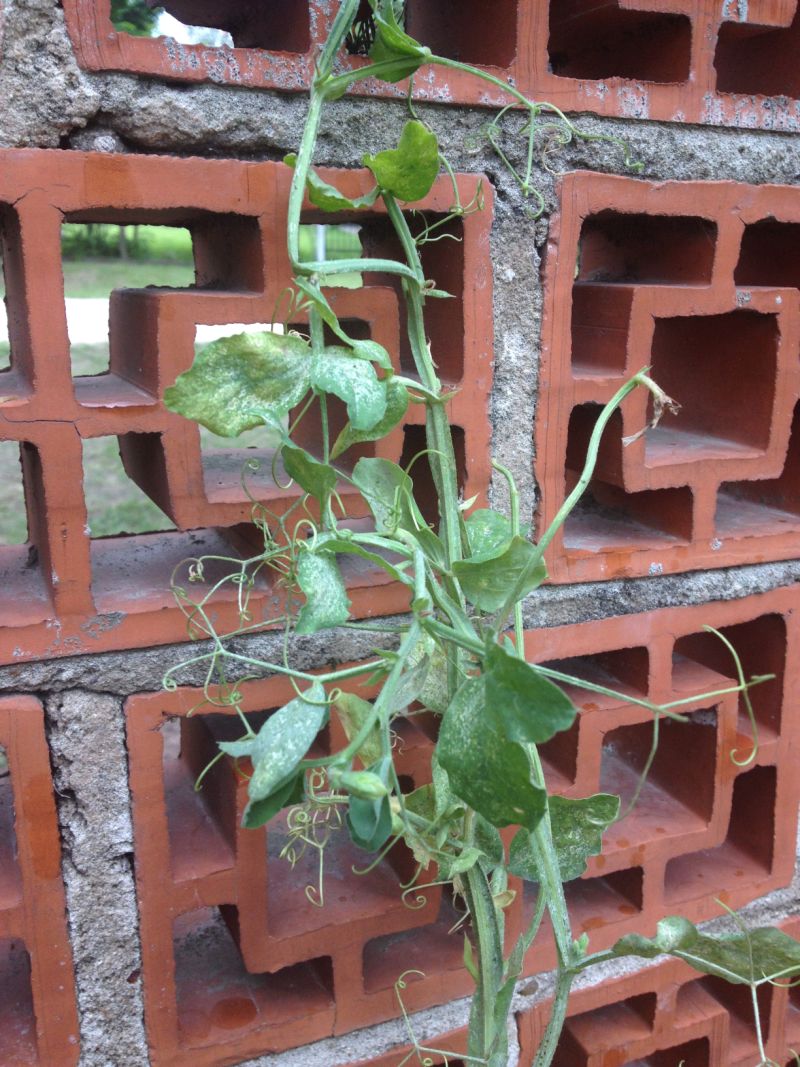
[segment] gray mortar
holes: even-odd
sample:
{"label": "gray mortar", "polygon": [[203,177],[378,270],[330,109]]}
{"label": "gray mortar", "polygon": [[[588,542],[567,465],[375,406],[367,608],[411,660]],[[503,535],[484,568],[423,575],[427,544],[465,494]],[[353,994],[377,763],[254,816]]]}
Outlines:
{"label": "gray mortar", "polygon": [[81,1067],[140,1067],[148,1062],[143,1023],[138,925],[132,864],[133,846],[121,701],[106,695],[75,689],[46,699],[45,703],[62,845],[62,867],[66,891],[69,931],[76,971],[81,1043]]}
{"label": "gray mortar", "polygon": [[[0,691],[36,692],[45,699],[61,830],[70,930],[76,965],[82,1041],[81,1067],[145,1067],[148,1062],[142,1012],[131,834],[121,699],[133,692],[158,690],[164,671],[187,659],[186,645],[0,667]],[[120,74],[90,74],[79,71],[65,32],[62,12],[54,0],[0,0],[0,147],[67,145],[83,150],[279,159],[299,143],[306,105],[303,96],[212,85],[178,85]],[[421,105],[456,169],[486,172],[497,188],[493,235],[495,387],[492,402],[495,455],[515,472],[525,514],[530,515],[535,501],[532,428],[536,410],[541,309],[540,255],[547,235],[547,215],[557,204],[554,178],[541,168],[537,176],[547,206],[543,220],[532,221],[516,187],[478,136],[489,112]],[[797,184],[800,176],[796,138],[780,133],[584,117],[579,120],[586,132],[626,138],[647,179],[710,179]],[[743,596],[798,582],[800,561],[671,576],[542,589],[525,603],[526,626],[547,626]],[[400,102],[358,99],[331,104],[320,139],[316,160],[329,165],[356,166],[361,156],[392,143],[407,112]],[[392,1022],[276,1056],[249,1061],[249,1067],[326,1067],[373,1057],[408,1039],[401,1023]],[[296,640],[292,660],[303,669],[367,656],[376,642],[370,634],[346,630]],[[576,142],[562,152],[560,168],[622,173],[621,150],[610,144]],[[467,1022],[466,1000],[414,1015],[414,1031],[423,1042]],[[798,911],[798,877],[791,886],[747,907],[747,922],[774,922]],[[237,640],[237,650],[269,662],[280,658],[280,639],[270,634]],[[636,969],[640,964],[624,961],[588,972],[580,981],[589,984]],[[514,1006],[519,1012],[552,991],[552,975],[538,976],[534,997],[518,994]],[[508,500],[502,479],[496,479],[491,502],[503,508]],[[181,672],[185,684],[202,682],[201,668]],[[786,111],[774,110],[775,125],[787,121]],[[646,105],[632,100],[632,116]],[[515,159],[522,142],[508,148]]]}

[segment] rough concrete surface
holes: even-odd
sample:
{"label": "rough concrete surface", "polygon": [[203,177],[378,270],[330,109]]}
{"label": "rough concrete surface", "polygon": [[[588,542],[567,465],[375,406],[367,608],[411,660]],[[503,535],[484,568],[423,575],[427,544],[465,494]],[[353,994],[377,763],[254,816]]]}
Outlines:
{"label": "rough concrete surface", "polygon": [[[35,692],[45,697],[63,846],[63,864],[81,1015],[82,1067],[147,1067],[140,987],[137,922],[121,698],[130,693],[159,689],[164,674],[188,658],[185,645],[0,668],[0,691]],[[53,146],[97,151],[193,154],[278,159],[298,146],[305,110],[303,96],[212,85],[178,85],[120,74],[85,74],[76,65],[56,0],[0,0],[0,147]],[[492,403],[495,455],[513,471],[521,491],[523,514],[530,514],[535,501],[532,426],[535,417],[541,308],[540,255],[556,200],[556,178],[539,164],[535,173],[546,207],[539,220],[481,136],[488,112],[426,106],[418,109],[437,131],[454,168],[486,172],[496,187],[496,221],[492,241],[495,293],[495,389]],[[600,119],[590,116],[577,119],[585,132],[627,140],[631,156],[642,163],[642,176],[651,179],[721,179],[798,184],[800,163],[796,139],[787,134],[660,123]],[[800,561],[673,576],[543,589],[525,603],[526,625],[550,626],[667,606],[738,597],[799,581]],[[328,108],[316,158],[320,163],[355,167],[363,154],[392,144],[406,115],[405,104],[361,99],[340,101]],[[399,1021],[301,1049],[248,1062],[248,1067],[325,1067],[377,1055],[409,1037]],[[376,642],[371,634],[345,630],[297,640],[292,659],[301,669],[367,656]],[[625,173],[619,143],[575,140],[548,161],[553,168]],[[416,1015],[411,1021],[419,1041],[466,1023],[467,1002],[462,1001]],[[776,921],[798,911],[798,876],[791,886],[749,906],[743,913],[749,922]],[[268,662],[281,659],[281,640],[274,634],[238,640],[237,648]],[[505,146],[512,161],[519,164],[525,146],[519,115],[510,116]],[[589,972],[582,982],[598,981],[638,966],[627,961]],[[180,671],[177,677],[188,684],[203,681],[202,665]],[[508,501],[504,482],[497,478],[493,500],[502,507]],[[546,997],[552,988],[551,976],[541,976],[535,998]],[[519,994],[515,1005],[520,1011],[533,1001]]]}

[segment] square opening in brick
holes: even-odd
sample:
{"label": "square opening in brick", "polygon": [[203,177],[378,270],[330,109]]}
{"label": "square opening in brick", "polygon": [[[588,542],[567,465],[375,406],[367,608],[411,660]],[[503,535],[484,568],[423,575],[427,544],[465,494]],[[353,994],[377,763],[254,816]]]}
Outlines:
{"label": "square opening in brick", "polygon": [[[693,522],[693,495],[688,487],[628,492],[623,488],[622,445],[623,426],[620,413],[616,412],[609,421],[601,441],[595,473],[586,491],[564,525],[564,545],[569,550],[587,552],[622,550],[634,547],[654,550],[679,543],[688,543],[692,536]],[[590,403],[573,408],[569,422],[566,457],[565,495],[572,491],[581,474],[592,432],[602,409],[600,404]]]}
{"label": "square opening in brick", "polygon": [[[463,911],[456,908],[448,886],[442,893],[439,913],[436,922],[408,930],[373,938],[365,944],[363,952],[364,991],[369,994],[393,988],[399,977],[408,969],[421,970],[428,978],[461,970],[464,957],[463,930],[453,933],[453,928],[463,919]],[[438,889],[420,890],[423,896],[436,894]]]}
{"label": "square opening in brick", "polygon": [[[729,1018],[729,1049],[731,1062],[745,1061],[749,1056],[755,1064],[759,1056],[754,1017],[754,1008],[750,988],[745,985],[734,985],[712,975],[683,985],[679,990],[676,1006],[679,1016],[686,1017],[699,993],[706,993],[725,1008]],[[757,989],[759,1015],[764,1034],[769,1034],[773,1000],[773,987],[766,983]]]}
{"label": "square opening in brick", "polygon": [[83,440],[84,491],[90,537],[96,538],[164,531],[174,529],[174,523],[154,501],[157,494],[154,487],[152,496],[145,493],[129,473],[138,459],[135,455],[138,445],[142,448],[141,464],[150,453],[151,438],[158,438],[158,434],[129,434],[121,438],[103,437]]}
{"label": "square opening in brick", "polygon": [[700,1038],[680,1045],[660,1050],[643,1059],[628,1061],[625,1067],[711,1067],[711,1047],[708,1038]]}
{"label": "square opening in brick", "polygon": [[790,223],[771,218],[766,218],[745,226],[740,249],[740,256],[734,272],[734,281],[737,286],[762,287],[800,288],[800,264],[796,252],[800,238],[800,223]]}
{"label": "square opening in brick", "polygon": [[770,27],[744,22],[723,21],[719,28],[714,62],[717,78],[717,91],[722,92],[788,97],[800,97],[800,70],[797,63],[798,50],[800,46],[800,8],[789,27]]}
{"label": "square opening in brick", "polygon": [[619,727],[606,733],[603,740],[600,785],[601,791],[620,796],[624,814],[640,789],[634,808],[613,827],[611,841],[619,848],[641,844],[669,836],[680,836],[703,831],[711,820],[715,795],[717,752],[717,713],[712,709],[692,713],[684,723],[663,719],[660,724],[657,751],[648,772],[647,765],[654,741],[653,724],[649,722]]}
{"label": "square opening in brick", "polygon": [[260,291],[263,276],[261,243],[257,220],[243,216],[224,216],[183,209],[171,211],[127,211],[108,209],[69,215],[62,229],[62,261],[73,376],[79,401],[89,406],[153,404],[159,388],[159,358],[157,330],[157,305],[150,299],[156,290],[205,290]]}
{"label": "square opening in brick", "polygon": [[722,315],[656,318],[651,357],[652,377],[681,407],[677,414],[668,416],[645,437],[645,463],[650,466],[752,456],[762,453],[769,444],[775,398],[779,330],[777,316],[739,309]]}
{"label": "square opening in brick", "polygon": [[590,283],[609,285],[707,285],[711,281],[717,237],[717,225],[710,220],[695,216],[687,216],[626,213],[608,209],[585,218],[581,231],[576,276],[577,286]]}
{"label": "square opening in brick", "polygon": [[717,497],[715,524],[719,538],[723,540],[747,536],[768,536],[780,532],[787,532],[800,526],[800,406],[795,406],[783,472],[777,478],[753,479],[745,481],[721,483]]}
{"label": "square opening in brick", "polygon": [[617,78],[666,83],[687,81],[690,71],[692,26],[688,16],[655,12],[626,10],[616,1],[599,4],[592,0],[549,0],[550,32],[548,50],[551,71],[558,76],[596,80]]}
{"label": "square opening in brick", "polygon": [[602,877],[580,878],[565,884],[564,891],[573,927],[577,934],[601,929],[611,923],[618,924],[634,917],[641,912],[643,899],[643,868],[635,867],[611,873]]}
{"label": "square opening in brick", "polygon": [[235,1033],[290,1024],[307,1025],[311,1018],[334,1014],[332,965],[328,956],[287,967],[272,974],[248,974],[227,926],[216,909],[204,908],[178,917],[174,924],[175,978],[179,1027],[185,1047],[197,1047],[229,1042]]}
{"label": "square opening in brick", "polygon": [[[740,658],[745,677],[771,674],[776,677],[753,688],[750,696],[762,743],[776,739],[780,732],[787,644],[786,622],[781,615],[765,615],[748,622],[719,630],[732,644]],[[679,638],[674,646],[673,665],[674,687],[717,688],[734,684],[737,676],[734,660],[728,648],[713,633],[698,633]],[[747,738],[753,736],[744,701],[739,699],[738,733]],[[706,678],[697,674],[697,665],[716,673],[714,677]]]}
{"label": "square opening in brick", "polygon": [[552,1067],[585,1067],[590,1056],[616,1049],[647,1038],[653,1030],[657,1005],[656,993],[643,993],[625,1000],[575,1015],[567,1020]]}
{"label": "square opening in brick", "polygon": [[0,625],[17,625],[39,622],[52,615],[51,591],[43,574],[41,561],[47,550],[47,535],[43,521],[45,499],[40,457],[35,447],[28,442],[0,441],[0,566]]}
{"label": "square opening in brick", "polygon": [[726,841],[720,846],[669,860],[665,875],[665,897],[670,906],[678,902],[703,897],[718,897],[724,904],[734,890],[753,892],[751,887],[769,876],[772,871],[776,828],[775,816],[777,775],[775,767],[756,767],[736,777],[734,784],[731,815]]}
{"label": "square opening in brick", "polygon": [[[413,483],[414,497],[426,522],[436,530],[440,521],[437,492],[435,488],[426,438],[425,426],[407,424],[404,428],[404,440],[402,452],[399,462],[402,467],[408,471]],[[459,491],[462,496],[466,480],[466,450],[464,429],[458,426],[451,426],[456,463],[456,472]]]}
{"label": "square opening in brick", "polygon": [[489,8],[483,0],[406,0],[406,27],[410,34],[427,45],[436,54],[470,64],[506,68],[513,64],[517,51],[517,0],[495,0]]}
{"label": "square opening in brick", "polygon": [[[452,294],[450,299],[428,299],[425,309],[426,327],[432,355],[442,382],[455,385],[462,380],[464,372],[464,290],[475,281],[465,276],[464,225],[461,219],[445,220],[447,216],[416,211],[409,221],[414,236],[420,237],[427,227],[437,227],[430,233],[431,239],[421,244],[419,248],[425,278],[435,280],[436,288]],[[364,257],[406,260],[403,250],[390,222],[384,218],[373,218],[363,223],[360,233]],[[365,285],[388,285],[397,291],[398,301],[402,300],[402,286],[397,276],[369,272],[364,275]],[[400,365],[404,373],[416,378],[416,371],[406,331],[401,329]]]}
{"label": "square opening in brick", "polygon": [[8,756],[5,747],[0,744],[0,912],[18,905],[22,899],[22,885],[21,874],[17,860],[13,787]]}
{"label": "square opening in brick", "polygon": [[31,984],[31,964],[29,955],[23,942],[15,939],[1,939],[0,944],[0,1031],[3,1035],[2,1052],[4,1062],[18,1067],[33,1067],[41,1063],[37,1049],[37,1029],[34,1011]]}
{"label": "square opening in brick", "polygon": [[[149,32],[174,37],[179,44],[202,44],[210,46],[228,46],[300,53],[306,52],[310,46],[310,6],[307,0],[260,0],[256,5],[249,0],[168,0],[161,7],[154,7],[154,14],[161,16]],[[116,26],[124,31],[125,27],[118,21]],[[170,18],[163,18],[165,12]]]}
{"label": "square opening in brick", "polygon": [[[319,222],[300,226],[299,245],[300,260],[304,262],[334,262],[363,258],[363,252],[360,225],[355,223],[329,224]],[[326,287],[356,289],[362,286],[362,275],[358,271],[329,275],[325,280]],[[328,343],[337,344],[342,342],[330,335]]]}

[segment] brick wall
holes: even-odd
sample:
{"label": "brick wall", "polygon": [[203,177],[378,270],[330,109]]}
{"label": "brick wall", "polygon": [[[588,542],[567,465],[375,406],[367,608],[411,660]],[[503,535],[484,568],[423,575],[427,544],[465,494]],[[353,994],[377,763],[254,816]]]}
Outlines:
{"label": "brick wall", "polygon": [[[285,815],[258,833],[239,829],[244,785],[229,761],[219,762],[199,793],[193,782],[232,720],[202,704],[203,665],[187,666],[173,691],[162,690],[162,675],[188,657],[186,620],[168,589],[175,566],[205,551],[241,559],[257,544],[250,522],[254,500],[282,512],[294,498],[273,485],[266,451],[244,492],[240,472],[250,450],[209,451],[195,428],[163,408],[163,392],[194,359],[197,326],[269,322],[289,275],[283,230],[291,171],[278,161],[297,145],[313,58],[336,7],[327,0],[165,4],[170,14],[232,33],[234,49],[132,37],[111,26],[109,0],[0,0],[0,239],[12,357],[0,376],[0,444],[18,449],[28,532],[24,544],[0,547],[0,1067],[256,1066],[397,1067],[412,1052],[394,985],[403,970],[419,970],[401,993],[416,1037],[433,1048],[431,1063],[463,1064],[470,980],[462,968],[458,902],[435,886],[410,908],[400,895],[413,861],[398,847],[369,875],[352,874],[361,857],[341,839],[328,849],[325,907],[315,907],[313,855],[291,870],[280,855],[288,839]],[[480,136],[487,106],[505,100],[501,89],[423,69],[414,92],[453,163],[464,202],[483,184],[485,210],[465,217],[446,241],[425,246],[426,271],[454,295],[430,316],[432,352],[449,387],[463,496],[504,506],[504,485],[492,483],[491,451],[515,472],[534,531],[544,528],[571,489],[598,410],[628,374],[646,365],[683,408],[656,432],[621,449],[651,414],[644,396],[631,395],[611,429],[586,500],[549,548],[550,584],[525,605],[527,656],[615,685],[631,702],[575,695],[580,719],[542,750],[550,787],[568,797],[603,789],[629,797],[650,745],[651,721],[635,701],[691,698],[686,725],[665,722],[654,768],[637,808],[607,834],[603,852],[567,890],[575,927],[598,949],[675,911],[701,923],[742,907],[749,921],[791,923],[796,912],[798,629],[800,506],[800,280],[797,146],[800,7],[792,0],[717,4],[671,0],[500,0],[495,4],[408,1],[409,27],[444,55],[469,61],[571,112],[584,112],[591,132],[627,139],[644,172],[631,178],[615,145],[598,141],[564,148],[557,177],[538,167],[546,214],[537,221]],[[757,1059],[751,1012],[738,993],[669,963],[630,973],[610,969],[576,992],[556,1063],[561,1067],[746,1067]],[[66,222],[153,223],[191,231],[196,283],[183,289],[130,288],[111,292],[108,373],[74,377],[64,297],[60,230]],[[394,138],[404,107],[368,83],[330,111],[318,151],[324,175],[355,197],[368,187],[356,161]],[[97,538],[87,524],[86,444],[116,437],[126,478],[163,511],[169,529]],[[399,292],[387,277],[366,276],[364,288],[331,297],[352,332],[379,340],[406,370]],[[532,945],[514,1008],[514,1059],[529,1067],[547,1016],[553,948],[546,931]],[[731,682],[732,661],[702,627],[718,627],[741,652],[746,672],[776,675],[754,694],[761,745],[751,764],[732,761],[752,748],[751,727],[735,697],[698,698]],[[782,1067],[800,1041],[800,1001],[790,989],[767,989],[762,1007],[768,1054]],[[373,638],[345,630],[302,640],[298,663],[308,671],[368,657]],[[346,575],[356,616],[402,613],[404,593],[368,570]],[[400,729],[400,771],[409,784],[423,785],[437,724],[421,720]],[[288,697],[287,683],[241,677],[242,706],[255,723]],[[407,462],[421,448],[423,415],[413,406],[404,424],[372,453]],[[357,216],[366,251],[391,251],[386,220],[377,208]],[[507,935],[513,938],[534,907],[527,889],[515,882]],[[252,655],[279,655],[281,635],[266,628],[238,645]],[[448,209],[452,186],[442,178],[421,208],[431,219]],[[281,591],[265,583],[252,592],[257,618],[273,614]],[[237,617],[232,585],[210,603],[221,626]],[[429,506],[431,488],[417,466],[416,493]]]}

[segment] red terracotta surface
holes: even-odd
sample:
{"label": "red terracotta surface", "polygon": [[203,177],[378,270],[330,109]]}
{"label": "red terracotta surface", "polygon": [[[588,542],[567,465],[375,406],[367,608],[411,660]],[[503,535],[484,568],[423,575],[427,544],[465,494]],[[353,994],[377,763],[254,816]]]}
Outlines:
{"label": "red terracotta surface", "polygon": [[[445,0],[433,6],[424,0],[407,0],[408,29],[440,55],[480,66],[503,82],[511,82],[532,97],[549,100],[563,109],[629,117],[796,130],[798,126],[800,15],[797,0],[753,0],[747,5],[700,0],[494,0],[490,19],[481,0]],[[288,90],[306,90],[313,73],[313,58],[327,34],[335,8],[325,0],[272,0],[256,5],[209,0],[199,5],[188,0],[173,0],[164,6],[179,19],[230,31],[234,40],[234,49],[180,44],[169,38],[142,39],[116,31],[110,19],[110,0],[63,0],[67,24],[80,63],[90,70],[124,70],[184,81],[205,81]],[[500,88],[462,74],[428,67],[415,78],[415,96],[436,102],[487,105],[508,101]],[[355,91],[396,95],[404,89],[363,83]]]}
{"label": "red terracotta surface", "polygon": [[[747,986],[731,986],[711,976],[702,977],[681,962],[669,961],[635,975],[573,993],[566,1025],[553,1067],[678,1067],[752,1067],[759,1059],[752,1002]],[[800,1001],[796,990],[782,985],[760,988],[759,1007],[766,1052],[771,1062],[788,1067],[797,1063],[792,1053],[800,1037]],[[522,1052],[521,1067],[530,1067],[547,1021],[549,1004],[545,1003],[518,1016]],[[782,927],[794,937],[800,933],[797,922]]]}
{"label": "red terracotta surface", "polygon": [[[409,968],[425,972],[409,982],[402,999],[410,1011],[468,994],[471,982],[462,969],[462,937],[447,935],[458,914],[440,889],[425,891],[425,904],[413,911],[402,906],[397,875],[409,874],[409,857],[399,850],[367,877],[350,873],[357,858],[341,836],[328,848],[325,908],[314,908],[303,893],[317,878],[310,856],[293,872],[278,855],[285,841],[285,820],[280,816],[262,833],[237,828],[246,786],[228,760],[218,763],[199,794],[193,790],[195,778],[215,752],[215,740],[241,732],[230,715],[210,714],[197,689],[181,689],[174,693],[132,697],[127,712],[146,1017],[154,1065],[215,1064],[304,1043],[398,1015],[393,983]],[[798,727],[791,710],[798,697],[798,626],[791,589],[739,601],[662,611],[530,633],[526,644],[530,660],[569,663],[565,668],[633,696],[661,702],[687,698],[688,723],[662,722],[661,746],[651,775],[635,810],[608,833],[603,854],[591,861],[585,876],[567,886],[576,936],[587,931],[594,949],[605,948],[625,932],[652,933],[659,918],[679,911],[696,922],[721,913],[720,901],[734,908],[790,881],[794,867],[798,784],[791,757]],[[568,796],[613,789],[629,800],[650,743],[650,713],[636,706],[578,692],[577,727],[542,749],[551,788]],[[735,671],[725,646],[701,630],[705,623],[721,629],[741,652],[746,673],[774,673],[777,678],[754,693],[761,743],[754,763],[737,767],[729,753],[745,757],[752,746],[749,726],[734,695],[700,699],[699,694],[729,687]],[[426,780],[432,723],[403,723],[400,740],[401,774],[417,786]],[[283,679],[243,684],[243,707],[248,714],[281,705],[293,692]],[[516,937],[534,902],[516,881],[517,897],[508,912],[508,938]],[[551,935],[542,932],[525,963],[530,975],[553,965]]]}
{"label": "red terracotta surface", "polygon": [[546,302],[536,434],[536,473],[541,492],[538,528],[544,530],[575,483],[599,409],[631,374],[649,365],[654,379],[682,406],[679,415],[665,415],[658,429],[623,448],[620,438],[640,431],[653,407],[643,389],[629,396],[606,430],[591,488],[549,549],[551,579],[566,581],[664,573],[795,557],[800,529],[800,383],[797,352],[800,323],[800,263],[796,252],[800,218],[800,194],[788,187],[753,187],[729,183],[654,183],[576,173],[562,180],[561,213],[552,228],[546,255]]}
{"label": "red terracotta surface", "polygon": [[[197,426],[164,410],[163,390],[193,363],[196,324],[270,322],[290,276],[284,230],[291,170],[281,164],[20,150],[0,155],[0,215],[13,367],[0,374],[0,441],[20,441],[28,512],[29,544],[0,548],[0,662],[149,645],[186,638],[186,624],[169,591],[171,573],[185,558],[207,553],[246,558],[260,550],[250,520],[253,505],[241,486],[241,471],[253,450],[202,451]],[[110,306],[110,373],[72,379],[60,255],[60,226],[64,220],[184,225],[192,232],[197,282],[189,289],[114,290]],[[471,383],[449,402],[461,458],[461,478],[465,496],[482,495],[488,483],[492,316],[488,237],[491,220],[491,191],[484,182],[487,209],[457,224],[462,241],[442,278],[455,299],[435,302],[428,327],[447,384]],[[82,441],[116,435],[126,472],[177,526],[177,531],[93,539],[87,527],[82,470]],[[399,343],[401,310],[387,278],[372,276],[362,291],[331,290],[331,301],[355,335],[373,336],[389,349],[398,367],[409,368]],[[350,567],[347,573],[355,615],[384,614],[404,607],[402,590],[383,581],[381,572]],[[371,451],[407,464],[422,448],[424,410],[412,404],[405,425]],[[271,478],[272,454],[261,452],[261,470],[248,480],[251,496],[280,514],[295,498],[296,489],[277,489]],[[386,246],[386,219],[378,209],[357,215],[365,248]],[[423,206],[432,216],[450,209],[452,190],[447,179],[438,183]],[[353,196],[367,187],[367,172],[325,172]],[[229,585],[218,600],[218,626],[235,625],[235,590]],[[273,617],[276,592],[266,581],[255,590],[254,609]],[[421,503],[433,501],[423,462],[414,467]],[[464,203],[472,198],[480,178],[468,175],[458,179]],[[424,252],[427,267],[437,274],[442,245],[433,243]],[[308,222],[330,221],[308,211]],[[351,515],[360,514],[349,497]],[[207,573],[209,583],[223,575]],[[314,448],[313,432],[304,443]]]}
{"label": "red terracotta surface", "polygon": [[0,744],[8,761],[8,773],[0,777],[0,1031],[2,1038],[0,1061],[20,1067],[71,1067],[78,1062],[78,1024],[71,954],[67,937],[64,892],[61,874],[61,852],[42,707],[38,700],[26,696],[0,697]]}

